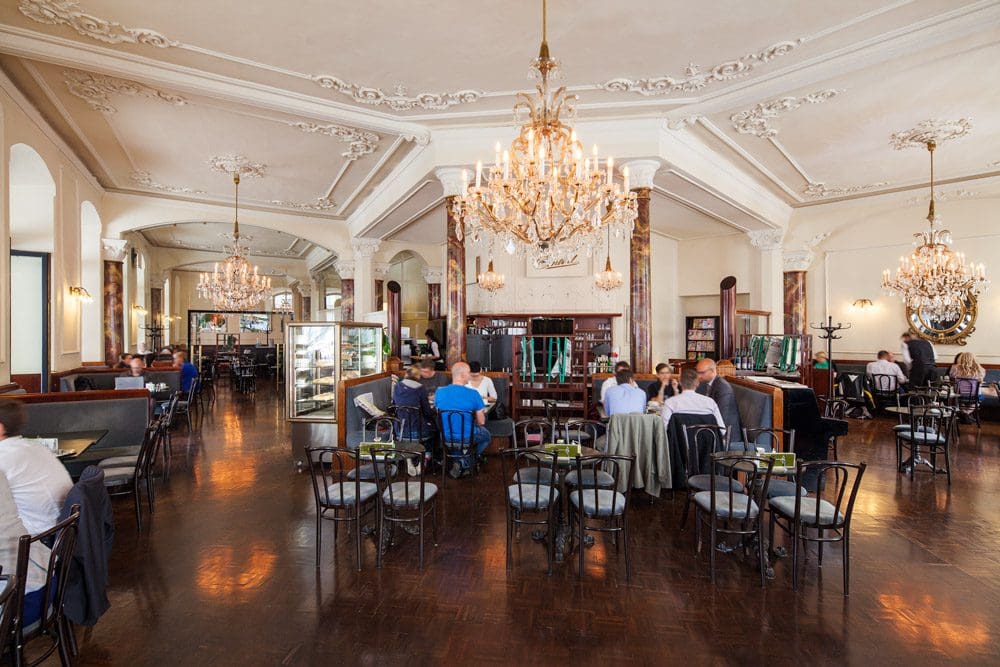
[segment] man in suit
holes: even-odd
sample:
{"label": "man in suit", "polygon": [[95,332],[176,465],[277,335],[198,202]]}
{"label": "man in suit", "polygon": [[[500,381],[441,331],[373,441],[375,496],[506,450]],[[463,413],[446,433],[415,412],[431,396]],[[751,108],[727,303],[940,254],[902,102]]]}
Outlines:
{"label": "man in suit", "polygon": [[936,354],[930,342],[913,336],[910,332],[904,332],[901,337],[907,349],[911,364],[909,375],[910,381],[910,386],[915,388],[926,385],[930,381],[937,380],[939,376],[935,366]]}
{"label": "man in suit", "polygon": [[697,363],[696,370],[700,383],[696,391],[713,399],[717,404],[721,413],[723,420],[731,435],[731,441],[736,442],[742,440],[742,435],[739,412],[732,386],[723,378],[718,376],[716,363],[713,359],[704,358]]}

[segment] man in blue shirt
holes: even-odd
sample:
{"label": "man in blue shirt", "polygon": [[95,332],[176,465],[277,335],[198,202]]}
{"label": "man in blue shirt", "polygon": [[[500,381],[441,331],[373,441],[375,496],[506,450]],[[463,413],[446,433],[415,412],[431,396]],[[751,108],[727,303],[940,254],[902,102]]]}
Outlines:
{"label": "man in blue shirt", "polygon": [[[466,413],[462,415],[448,414],[442,415],[442,428],[444,440],[447,446],[453,438],[457,441],[467,441],[471,429],[473,444],[479,458],[489,444],[491,437],[489,432],[485,427],[485,406],[482,398],[477,390],[467,386],[470,376],[470,368],[467,363],[457,362],[452,367],[452,383],[435,391],[434,400],[435,407],[439,412],[452,411],[460,411]],[[449,474],[454,478],[467,474],[471,468],[470,458],[466,456],[453,464]]]}
{"label": "man in blue shirt", "polygon": [[191,363],[187,361],[186,354],[183,350],[173,353],[174,367],[180,371],[181,381],[181,391],[185,393],[189,392],[192,383],[197,379],[199,374],[197,368]]}
{"label": "man in blue shirt", "polygon": [[607,415],[635,413],[644,414],[646,410],[647,400],[646,392],[637,387],[633,380],[633,374],[631,370],[621,369],[615,375],[617,385],[609,389],[605,395],[604,402],[604,408]]}

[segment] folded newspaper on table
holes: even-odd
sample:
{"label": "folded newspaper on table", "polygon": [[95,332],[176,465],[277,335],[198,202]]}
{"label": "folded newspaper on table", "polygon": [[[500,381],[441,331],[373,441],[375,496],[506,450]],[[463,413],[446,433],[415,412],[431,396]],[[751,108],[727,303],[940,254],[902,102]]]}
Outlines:
{"label": "folded newspaper on table", "polygon": [[551,444],[546,444],[544,447],[546,451],[555,452],[558,458],[572,458],[577,456],[580,454],[581,448],[580,444],[574,444],[555,443]]}
{"label": "folded newspaper on table", "polygon": [[366,457],[370,456],[373,450],[386,449],[395,449],[395,442],[377,442],[363,442],[359,444],[357,452],[360,457]]}
{"label": "folded newspaper on table", "polygon": [[794,471],[796,467],[796,454],[793,452],[762,452],[758,451],[756,455],[762,458],[773,460],[772,474],[778,474],[788,470]]}

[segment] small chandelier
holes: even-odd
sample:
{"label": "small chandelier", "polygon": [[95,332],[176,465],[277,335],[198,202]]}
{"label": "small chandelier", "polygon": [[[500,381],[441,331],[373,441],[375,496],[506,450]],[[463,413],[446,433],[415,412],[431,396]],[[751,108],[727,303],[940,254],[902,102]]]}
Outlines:
{"label": "small chandelier", "polygon": [[595,273],[594,277],[596,286],[601,289],[607,291],[611,291],[620,287],[623,283],[623,278],[621,273],[613,270],[610,257],[610,232],[609,230],[606,264],[603,272]]}
{"label": "small chandelier", "polygon": [[462,194],[453,201],[457,238],[469,237],[473,242],[498,240],[508,253],[522,252],[530,257],[535,267],[541,268],[572,261],[583,251],[590,255],[606,226],[618,236],[631,233],[637,213],[637,195],[630,192],[627,168],[622,169],[622,184],[616,183],[613,158],[607,156],[603,168],[597,147],[585,159],[583,146],[572,127],[560,120],[561,113],[572,117],[577,96],[567,94],[565,85],[550,92],[549,77],[555,75],[560,63],[550,56],[547,41],[546,3],[542,1],[542,40],[538,57],[531,64],[533,75],[540,78],[536,99],[521,91],[513,109],[518,123],[526,113],[528,118],[507,151],[496,143],[494,164],[484,176],[482,162],[477,162],[474,187],[468,186],[468,173],[462,172]]}
{"label": "small chandelier", "polygon": [[964,254],[953,252],[951,248],[952,239],[950,231],[941,228],[941,220],[935,211],[933,153],[936,147],[935,140],[929,140],[926,145],[930,154],[930,185],[931,195],[927,219],[930,224],[930,230],[914,234],[916,250],[907,258],[902,256],[894,277],[889,269],[883,270],[881,286],[890,295],[898,294],[909,309],[921,312],[929,318],[938,322],[953,321],[960,316],[964,300],[970,295],[976,295],[989,287],[984,264],[966,263]]}
{"label": "small chandelier", "polygon": [[480,288],[492,293],[502,289],[505,285],[505,276],[494,271],[493,259],[491,255],[486,272],[477,274],[477,283]]}
{"label": "small chandelier", "polygon": [[[222,264],[221,270],[219,263],[215,263],[213,273],[201,273],[197,290],[199,297],[212,301],[215,308],[225,311],[237,311],[255,308],[271,291],[271,278],[259,274],[258,267],[250,264],[246,258],[250,248],[241,243],[238,222],[238,188],[240,181],[239,173],[234,171],[233,178],[236,190],[234,221],[234,229],[232,234],[222,234],[224,238],[231,239],[233,244],[224,248],[229,255]],[[243,239],[250,240],[251,236]]]}

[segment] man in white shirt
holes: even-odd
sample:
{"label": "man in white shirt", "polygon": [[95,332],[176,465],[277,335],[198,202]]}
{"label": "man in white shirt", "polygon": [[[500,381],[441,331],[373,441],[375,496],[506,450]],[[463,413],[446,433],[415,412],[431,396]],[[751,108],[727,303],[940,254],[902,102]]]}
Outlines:
{"label": "man in white shirt", "polygon": [[646,393],[637,386],[633,380],[633,373],[627,369],[622,369],[616,372],[616,386],[612,387],[605,395],[604,405],[606,414],[610,417],[616,414],[627,414],[632,413],[645,414],[647,400]]}
{"label": "man in white shirt", "polygon": [[30,534],[38,534],[54,526],[58,521],[58,517],[64,501],[72,486],[72,481],[65,468],[53,452],[35,441],[23,439],[20,435],[25,419],[24,405],[15,399],[0,400],[0,471],[7,481],[21,520]]}
{"label": "man in white shirt", "polygon": [[719,407],[715,400],[696,392],[699,382],[698,372],[691,368],[685,368],[681,374],[681,393],[666,399],[661,410],[661,415],[665,427],[669,428],[670,417],[675,413],[712,415],[720,427],[725,426]]}
{"label": "man in white shirt", "polygon": [[866,367],[866,374],[870,376],[881,375],[887,375],[892,377],[893,383],[887,387],[877,387],[878,389],[888,391],[897,389],[907,383],[907,378],[900,367],[894,361],[894,357],[892,353],[885,350],[880,350],[877,355],[877,361],[868,363]]}
{"label": "man in white shirt", "polygon": [[623,361],[618,361],[614,367],[614,375],[611,377],[604,380],[601,385],[600,392],[600,403],[604,406],[607,391],[618,384],[616,377],[618,372],[621,370],[631,370],[629,362]]}

